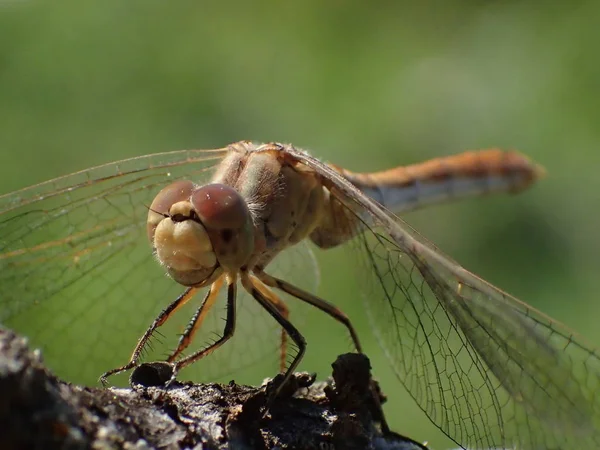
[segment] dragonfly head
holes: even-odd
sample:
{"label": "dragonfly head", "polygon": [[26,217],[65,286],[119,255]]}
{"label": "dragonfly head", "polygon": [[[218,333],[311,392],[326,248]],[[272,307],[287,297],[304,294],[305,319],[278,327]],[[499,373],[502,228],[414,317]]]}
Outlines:
{"label": "dragonfly head", "polygon": [[213,278],[221,272],[220,268],[229,271],[236,271],[248,262],[253,250],[254,240],[252,218],[246,203],[239,193],[231,187],[221,184],[211,184],[199,187],[188,181],[177,181],[160,191],[153,201],[148,214],[147,227],[147,234],[161,264],[165,266],[173,279],[186,286],[202,285],[211,282]]}

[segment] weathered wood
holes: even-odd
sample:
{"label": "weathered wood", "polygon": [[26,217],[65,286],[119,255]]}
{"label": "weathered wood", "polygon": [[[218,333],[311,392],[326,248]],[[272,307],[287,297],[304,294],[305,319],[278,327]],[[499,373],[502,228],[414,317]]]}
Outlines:
{"label": "weathered wood", "polygon": [[60,380],[45,367],[39,352],[29,350],[25,339],[8,330],[0,328],[0,449],[111,449],[115,448],[138,449],[158,448],[163,449],[262,449],[279,448],[310,449],[357,449],[376,448],[414,450],[424,448],[413,442],[392,433],[383,436],[377,423],[372,418],[374,409],[369,388],[371,381],[368,359],[362,355],[350,354],[340,356],[334,365],[334,381],[314,383],[314,376],[304,373],[296,374],[290,383],[276,399],[269,401],[273,383],[257,387],[228,384],[197,384],[175,381],[169,387],[149,386],[165,375],[164,366],[146,365],[134,372],[132,388],[93,388],[74,385]]}

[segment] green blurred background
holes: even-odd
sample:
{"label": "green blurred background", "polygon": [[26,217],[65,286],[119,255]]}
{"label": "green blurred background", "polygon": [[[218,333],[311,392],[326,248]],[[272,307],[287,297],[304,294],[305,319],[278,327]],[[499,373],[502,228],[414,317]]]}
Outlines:
{"label": "green blurred background", "polygon": [[[515,197],[502,196],[437,207],[408,215],[405,219],[468,268],[584,334],[596,346],[600,341],[597,291],[600,218],[598,204],[600,185],[600,61],[598,55],[600,3],[594,1],[547,4],[531,1],[477,2],[471,1],[417,2],[306,2],[293,6],[273,2],[115,1],[92,2],[72,1],[41,2],[0,0],[0,192],[6,192],[93,165],[137,155],[176,149],[219,147],[239,139],[292,142],[319,157],[354,170],[376,170],[476,148],[495,146],[519,149],[548,168],[548,177],[532,190]],[[337,251],[318,255],[323,265],[320,295],[339,304],[355,321],[388,399],[387,410],[393,429],[440,449],[452,446],[414,405],[394,376],[367,327],[357,287]],[[345,335],[323,318],[303,325],[310,346],[302,368],[328,375],[328,364],[347,347]]]}

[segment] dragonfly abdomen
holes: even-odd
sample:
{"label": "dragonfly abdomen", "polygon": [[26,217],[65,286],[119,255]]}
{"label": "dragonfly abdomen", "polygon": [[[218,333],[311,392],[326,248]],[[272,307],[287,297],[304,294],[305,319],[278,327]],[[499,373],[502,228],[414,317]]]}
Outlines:
{"label": "dragonfly abdomen", "polygon": [[367,195],[397,214],[432,204],[463,198],[502,192],[514,193],[525,189],[544,174],[544,169],[519,153],[512,151],[503,151],[496,149],[473,151],[451,156],[433,159],[419,164],[398,167],[381,172],[360,174],[341,169],[343,175]]}

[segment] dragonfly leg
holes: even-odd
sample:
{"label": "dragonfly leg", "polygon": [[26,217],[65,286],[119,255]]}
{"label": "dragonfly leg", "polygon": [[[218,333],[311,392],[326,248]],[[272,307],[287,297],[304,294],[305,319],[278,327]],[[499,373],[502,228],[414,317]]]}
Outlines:
{"label": "dragonfly leg", "polygon": [[[283,327],[280,334],[280,370],[282,373],[285,369],[287,350],[287,333]],[[273,293],[273,295],[269,298],[279,310],[279,311],[285,319],[289,321],[289,309],[285,303],[277,296]],[[278,303],[273,299],[276,299],[280,302]]]}
{"label": "dragonfly leg", "polygon": [[343,324],[347,329],[351,337],[354,346],[357,352],[362,353],[362,348],[357,334],[349,318],[338,308],[334,305],[328,302],[285,281],[272,276],[261,271],[255,273],[256,277],[269,287],[276,288],[317,308],[326,313],[336,320]]}
{"label": "dragonfly leg", "polygon": [[215,303],[218,297],[218,294],[221,289],[224,277],[219,277],[212,285],[199,308],[196,311],[185,330],[181,336],[177,347],[168,358],[167,362],[171,363],[187,348],[192,341],[195,334],[202,324],[209,311]]}
{"label": "dragonfly leg", "polygon": [[[213,352],[233,336],[235,330],[236,316],[237,281],[235,277],[227,277],[227,312],[225,325],[223,335],[215,342],[203,349],[172,363],[173,365],[173,371],[171,381],[174,380],[178,372],[183,368],[197,361]],[[209,298],[213,294],[212,287],[211,291],[208,295]],[[216,297],[218,290],[213,295]]]}
{"label": "dragonfly leg", "polygon": [[165,323],[178,309],[184,305],[195,295],[197,288],[190,287],[184,291],[184,293],[177,298],[162,311],[142,336],[135,347],[128,363],[123,366],[110,370],[101,375],[100,382],[105,386],[108,384],[107,377],[126,371],[138,365],[138,361],[141,354],[148,341],[156,329]]}
{"label": "dragonfly leg", "polygon": [[[356,332],[349,318],[340,310],[334,305],[287,282],[260,271],[255,272],[256,277],[269,287],[277,288],[298,299],[316,307],[344,325],[347,329],[353,342],[355,348],[358,353],[363,353],[361,345]],[[384,434],[388,434],[389,430],[383,411],[379,394],[376,386],[372,382],[371,387],[372,397],[380,416],[381,427]]]}
{"label": "dragonfly leg", "polygon": [[[266,297],[279,311],[284,318],[289,321],[289,309],[283,300],[270,289],[262,283],[259,279],[253,278],[253,283],[256,288],[260,290],[264,297]],[[288,334],[284,328],[281,329],[280,354],[280,373],[285,371],[287,351],[287,338]]]}
{"label": "dragonfly leg", "polygon": [[304,355],[306,348],[306,340],[302,335],[280,311],[278,307],[262,292],[266,288],[259,284],[257,279],[253,279],[247,272],[242,272],[241,277],[241,281],[244,288],[247,292],[251,294],[258,303],[277,321],[298,347],[297,353],[289,366],[285,372],[281,381],[274,392],[274,396],[277,396],[281,389],[291,377]]}

